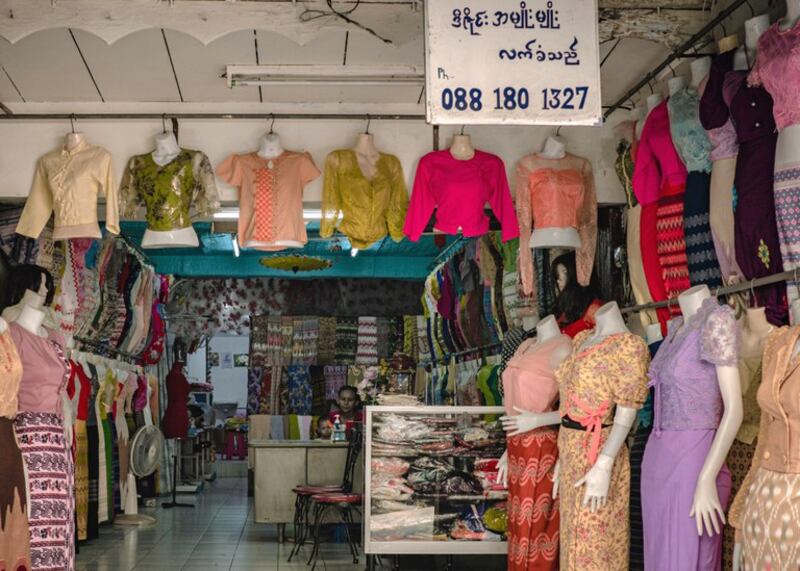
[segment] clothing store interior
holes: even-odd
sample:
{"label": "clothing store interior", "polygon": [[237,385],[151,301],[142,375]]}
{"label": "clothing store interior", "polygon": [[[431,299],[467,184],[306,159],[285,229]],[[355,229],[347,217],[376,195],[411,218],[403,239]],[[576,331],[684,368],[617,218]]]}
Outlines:
{"label": "clothing store interior", "polygon": [[381,0],[0,0],[0,566],[16,571],[231,569],[300,570],[726,571],[800,569],[800,94],[800,0]]}

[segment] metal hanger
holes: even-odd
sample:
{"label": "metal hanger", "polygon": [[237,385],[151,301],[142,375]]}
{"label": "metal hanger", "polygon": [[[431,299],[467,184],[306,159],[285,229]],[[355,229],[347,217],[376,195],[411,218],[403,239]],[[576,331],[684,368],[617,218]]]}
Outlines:
{"label": "metal hanger", "polygon": [[270,115],[271,122],[270,120],[269,134],[273,134],[274,132],[273,128],[275,123],[275,116],[272,112]]}
{"label": "metal hanger", "polygon": [[460,131],[460,135],[462,135],[463,137],[464,133],[465,125],[462,124]]}
{"label": "metal hanger", "polygon": [[370,126],[371,122],[371,118],[369,114],[367,114],[366,117],[366,121],[365,134],[370,134],[369,131]]}
{"label": "metal hanger", "polygon": [[70,118],[71,131],[73,134],[76,133],[75,128],[75,121],[76,123],[75,115],[71,113]]}
{"label": "metal hanger", "polygon": [[167,133],[166,120],[166,114],[162,114],[162,133],[165,134]]}
{"label": "metal hanger", "polygon": [[754,285],[755,279],[750,280],[750,291],[752,299],[753,308],[758,308],[758,304],[757,299],[755,294]]}
{"label": "metal hanger", "polygon": [[559,125],[556,130],[555,136],[558,137],[559,137],[562,127],[563,126]]}

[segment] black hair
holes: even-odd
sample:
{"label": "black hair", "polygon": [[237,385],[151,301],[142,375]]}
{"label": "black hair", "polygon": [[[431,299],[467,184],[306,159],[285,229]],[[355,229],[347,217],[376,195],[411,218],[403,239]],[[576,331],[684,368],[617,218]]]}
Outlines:
{"label": "black hair", "polygon": [[31,290],[38,293],[40,289],[42,276],[45,276],[45,285],[47,290],[44,305],[49,307],[53,301],[55,293],[54,281],[52,276],[49,271],[40,266],[32,264],[23,264],[12,269],[9,297],[7,301],[9,305],[14,305],[18,303],[23,299],[26,290]]}
{"label": "black hair", "polygon": [[338,389],[338,396],[341,396],[343,392],[348,391],[352,391],[355,398],[357,401],[359,398],[358,392],[356,388],[356,387],[349,385],[344,385]]}
{"label": "black hair", "polygon": [[[551,264],[553,285],[556,294],[555,313],[558,320],[564,324],[569,324],[581,318],[586,310],[599,295],[594,271],[589,286],[580,286],[577,277],[575,252],[569,252],[556,257]],[[563,290],[559,292],[557,283],[558,275],[557,268],[559,265],[563,265],[567,272],[566,284]]]}

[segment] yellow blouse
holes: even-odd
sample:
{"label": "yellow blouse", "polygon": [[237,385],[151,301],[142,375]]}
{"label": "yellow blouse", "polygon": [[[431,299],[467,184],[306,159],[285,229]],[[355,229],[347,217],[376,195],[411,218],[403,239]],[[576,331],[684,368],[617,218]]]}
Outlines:
{"label": "yellow blouse", "polygon": [[110,153],[103,148],[82,142],[69,151],[64,147],[45,154],[38,161],[31,190],[17,227],[17,233],[37,239],[53,212],[55,216],[54,240],[77,238],[101,238],[97,215],[97,196],[106,196],[106,229],[113,234],[119,233],[118,199]]}
{"label": "yellow blouse", "polygon": [[396,243],[403,239],[403,228],[408,202],[408,194],[400,161],[395,156],[381,153],[376,165],[375,175],[370,179],[366,178],[360,168],[354,151],[347,149],[332,151],[327,157],[324,172],[322,215],[320,233],[321,237],[329,237],[337,229],[348,237],[354,248],[365,248],[389,234]]}

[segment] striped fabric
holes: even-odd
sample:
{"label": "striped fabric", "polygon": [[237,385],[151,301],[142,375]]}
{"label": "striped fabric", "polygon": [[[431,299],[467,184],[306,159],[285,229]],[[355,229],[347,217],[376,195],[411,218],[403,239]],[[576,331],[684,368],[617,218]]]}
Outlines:
{"label": "striped fabric", "polygon": [[[668,298],[674,299],[683,291],[690,288],[690,284],[683,225],[684,208],[682,195],[674,195],[661,198],[658,205],[656,230],[657,250],[662,272],[662,275]],[[675,304],[669,307],[673,314],[679,314],[681,309]]]}
{"label": "striped fabric", "polygon": [[684,219],[683,226],[685,239],[689,278],[692,286],[704,284],[712,288],[720,287],[722,283],[721,273],[715,250],[709,222],[710,196],[709,198],[710,176],[704,172],[690,172],[687,177],[686,190],[684,197]]}
{"label": "striped fabric", "polygon": [[377,317],[358,317],[358,324],[357,349],[355,363],[360,364],[374,365],[378,363]]}
{"label": "striped fabric", "polygon": [[[790,165],[776,170],[774,181],[774,194],[777,225],[784,271],[790,271],[800,268],[800,165]],[[800,298],[800,283],[791,279],[787,284],[787,294],[789,303],[796,299]]]}

